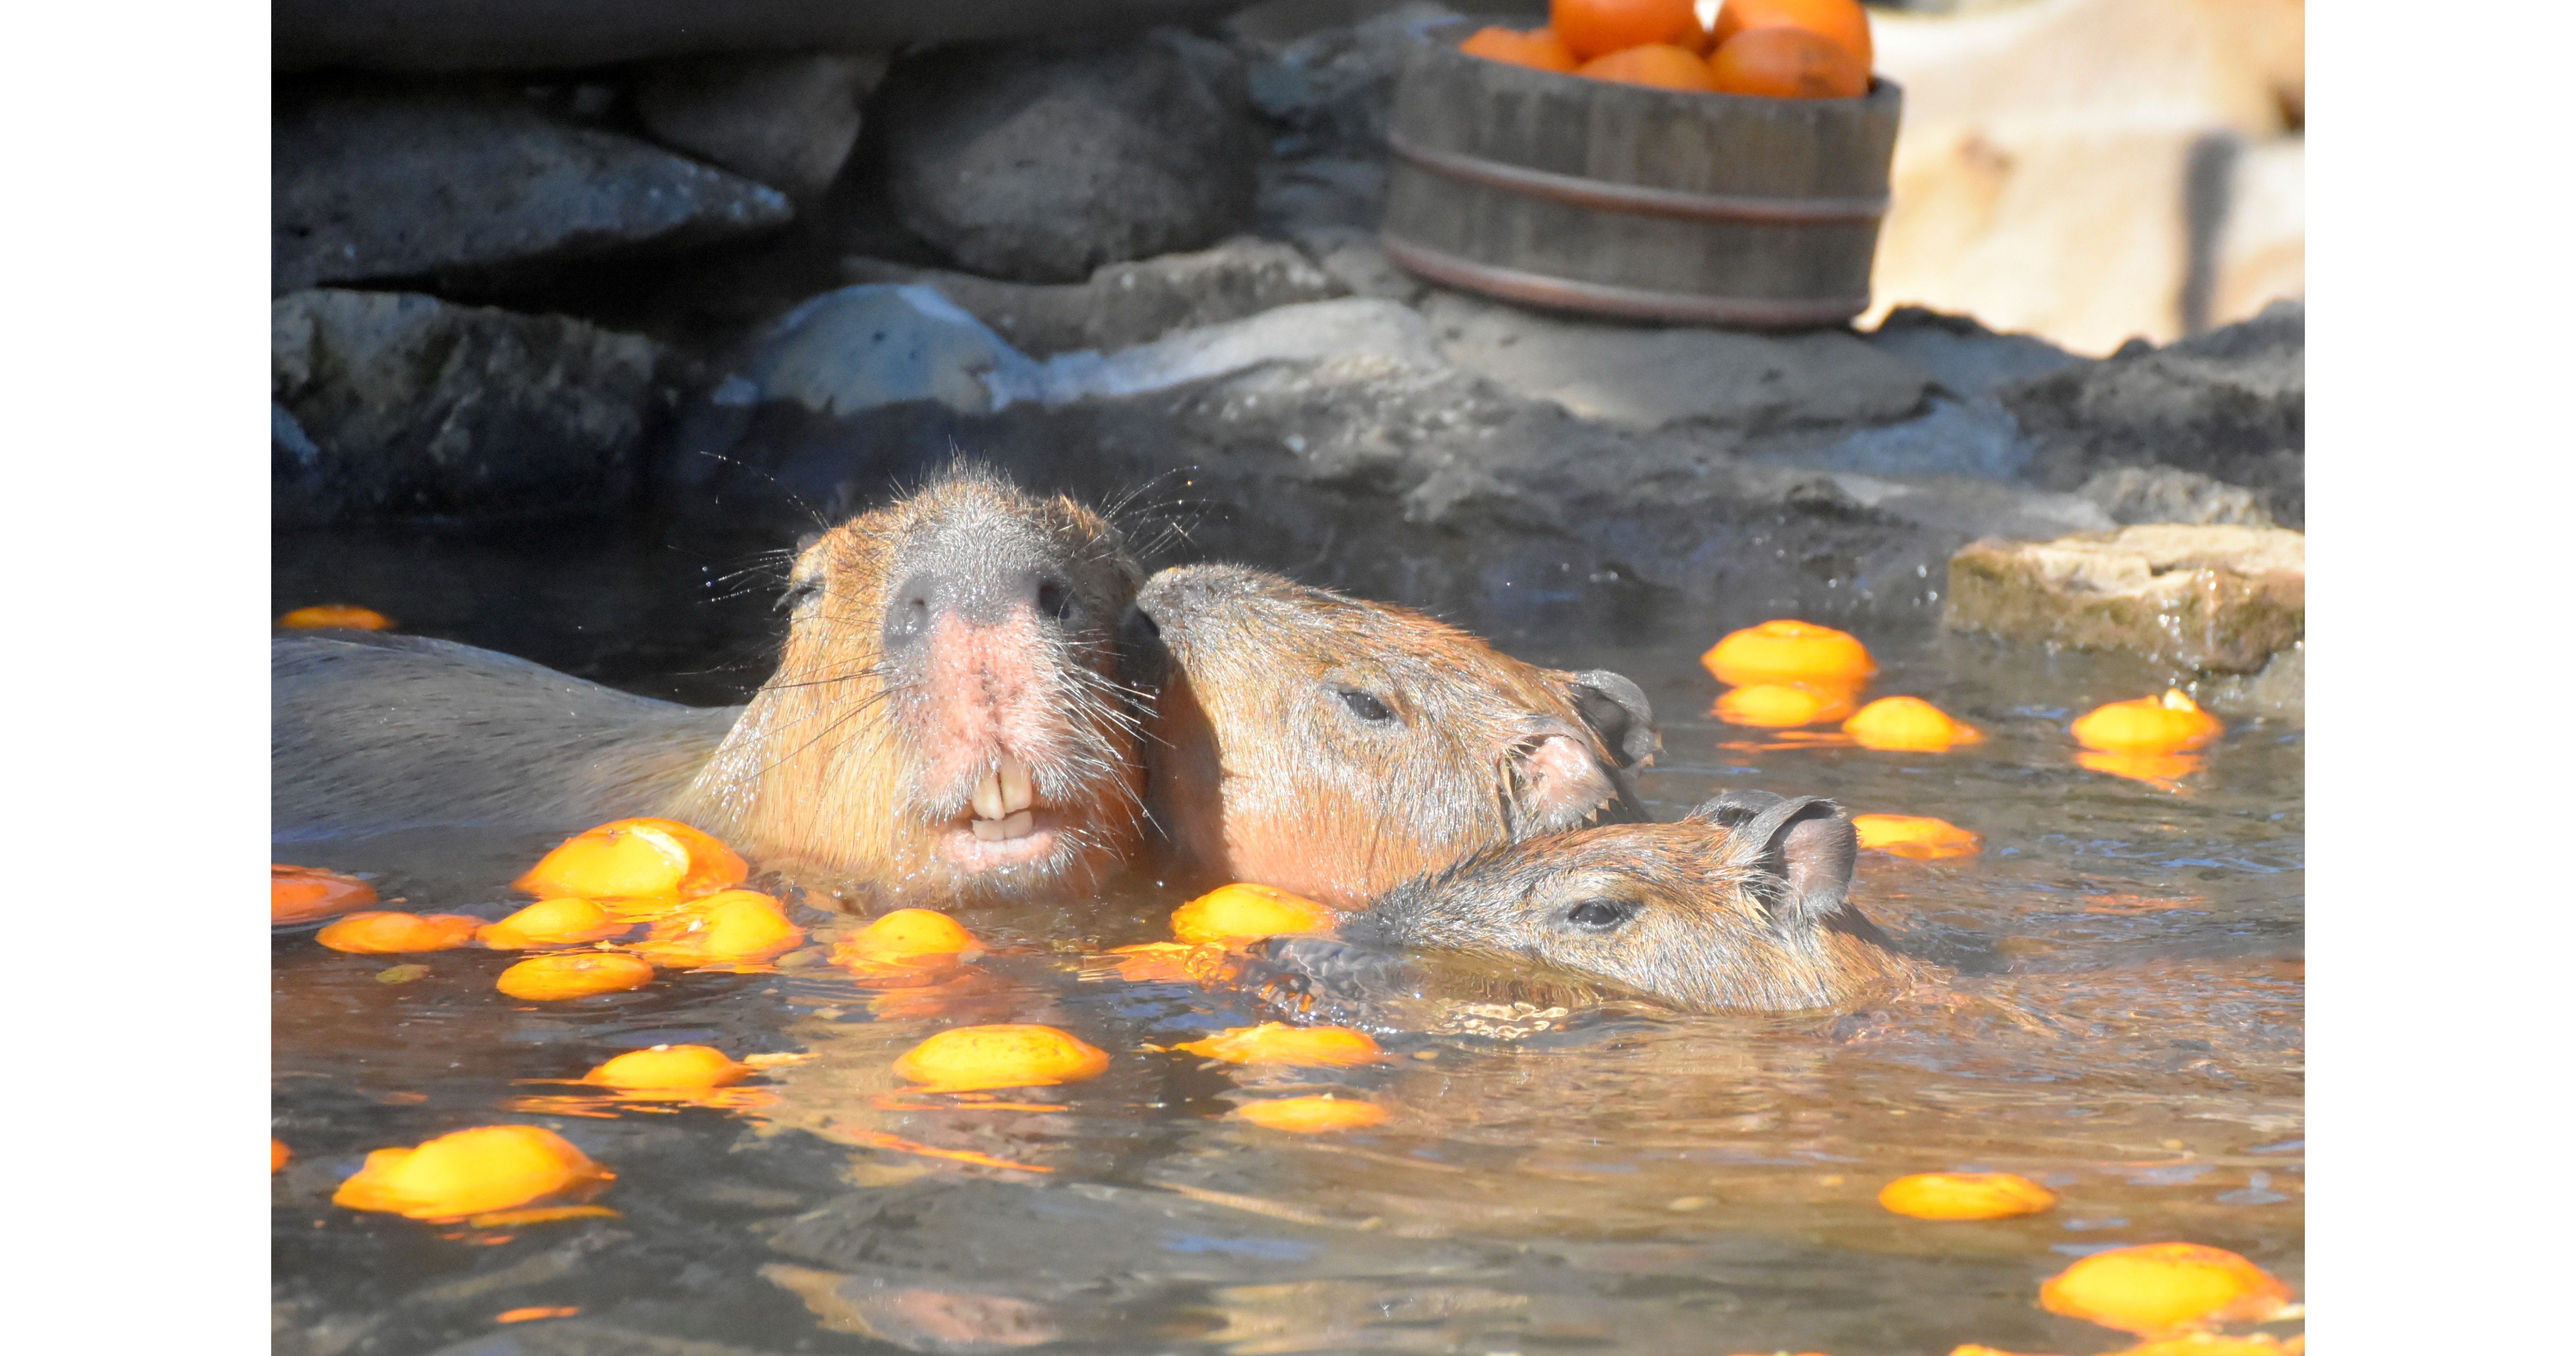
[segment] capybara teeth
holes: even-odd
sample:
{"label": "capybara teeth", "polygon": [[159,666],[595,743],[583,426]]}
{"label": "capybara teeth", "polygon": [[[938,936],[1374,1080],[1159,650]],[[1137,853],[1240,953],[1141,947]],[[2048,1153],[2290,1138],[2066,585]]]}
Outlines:
{"label": "capybara teeth", "polygon": [[999,820],[1007,814],[1003,802],[1002,780],[998,772],[987,772],[975,785],[972,795],[972,805],[978,822]]}
{"label": "capybara teeth", "polygon": [[1008,751],[1000,753],[997,772],[1000,811],[987,817],[994,818],[1029,809],[1034,803],[1032,780],[1028,767]]}
{"label": "capybara teeth", "polygon": [[1034,830],[1033,812],[1022,810],[998,819],[977,818],[970,821],[970,829],[978,840],[990,842],[1013,840],[1029,836]]}

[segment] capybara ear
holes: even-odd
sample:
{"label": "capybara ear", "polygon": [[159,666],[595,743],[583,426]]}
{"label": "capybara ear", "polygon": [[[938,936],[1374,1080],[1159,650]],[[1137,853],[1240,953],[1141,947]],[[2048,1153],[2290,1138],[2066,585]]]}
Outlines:
{"label": "capybara ear", "polygon": [[1605,670],[1593,670],[1568,675],[1572,696],[1583,719],[1598,733],[1621,769],[1630,770],[1649,765],[1660,750],[1660,736],[1654,726],[1650,703],[1638,685],[1620,674]]}
{"label": "capybara ear", "polygon": [[[1775,877],[1773,920],[1783,924],[1812,924],[1843,908],[1857,857],[1857,834],[1850,820],[1837,803],[1820,797],[1804,796],[1777,801],[1732,827],[1725,849],[1727,862]],[[1731,792],[1729,796],[1764,796],[1761,792]]]}
{"label": "capybara ear", "polygon": [[1685,815],[1684,819],[1695,820],[1733,829],[1752,819],[1765,810],[1782,803],[1784,798],[1770,792],[1752,789],[1731,789],[1696,806]]}
{"label": "capybara ear", "polygon": [[1509,754],[1514,785],[1512,836],[1517,839],[1575,828],[1607,805],[1625,805],[1625,791],[1596,758],[1591,748],[1568,727],[1557,723],[1558,731],[1518,744]]}

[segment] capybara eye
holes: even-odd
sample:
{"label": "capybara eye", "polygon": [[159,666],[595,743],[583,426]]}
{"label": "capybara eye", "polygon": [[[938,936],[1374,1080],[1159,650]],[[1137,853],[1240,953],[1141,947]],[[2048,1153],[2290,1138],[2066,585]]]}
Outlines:
{"label": "capybara eye", "polygon": [[1354,688],[1339,688],[1339,694],[1350,711],[1362,720],[1375,723],[1393,720],[1393,713],[1386,703],[1370,693]]}
{"label": "capybara eye", "polygon": [[1074,608],[1073,595],[1054,579],[1042,581],[1036,594],[1036,605],[1040,614],[1060,622],[1069,620]]}
{"label": "capybara eye", "polygon": [[823,582],[819,576],[791,582],[778,603],[780,610],[794,612],[820,596],[823,591]]}
{"label": "capybara eye", "polygon": [[1628,902],[1606,898],[1589,898],[1577,902],[1566,912],[1566,922],[1573,927],[1590,932],[1606,932],[1621,925],[1632,916],[1633,908]]}

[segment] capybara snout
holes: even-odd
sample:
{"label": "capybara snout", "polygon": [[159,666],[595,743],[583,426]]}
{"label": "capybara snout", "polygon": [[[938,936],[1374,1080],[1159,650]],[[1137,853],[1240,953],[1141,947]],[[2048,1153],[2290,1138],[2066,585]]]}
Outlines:
{"label": "capybara snout", "polygon": [[1140,830],[1142,776],[1136,717],[1117,678],[1116,626],[1142,579],[1115,529],[1070,499],[1031,496],[991,473],[960,468],[912,496],[819,536],[800,552],[790,575],[790,628],[779,667],[683,800],[683,811],[760,859],[882,891],[971,895],[1090,880],[1132,855]]}
{"label": "capybara snout", "polygon": [[1603,826],[1497,848],[1395,889],[1339,928],[1346,941],[1383,948],[1430,948],[1503,955],[1603,979],[1629,992],[1689,1010],[1786,1012],[1837,1008],[1916,970],[1846,897],[1858,849],[1850,818],[1831,800],[1736,790],[1706,802],[1678,823]]}
{"label": "capybara snout", "polygon": [[1638,687],[1617,674],[1548,671],[1502,655],[1472,635],[1406,609],[1368,603],[1238,566],[1204,565],[1166,569],[1147,583],[1121,632],[1130,679],[1152,695],[1150,804],[1181,855],[1208,874],[1259,882],[1353,909],[1381,890],[1481,847],[1609,819],[1640,818],[1631,775],[1658,750],[1650,708]]}

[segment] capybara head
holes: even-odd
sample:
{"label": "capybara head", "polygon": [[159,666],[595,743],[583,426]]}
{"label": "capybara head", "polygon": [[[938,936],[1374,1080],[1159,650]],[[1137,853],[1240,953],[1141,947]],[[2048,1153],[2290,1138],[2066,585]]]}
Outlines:
{"label": "capybara head", "polygon": [[1384,889],[1483,847],[1575,827],[1600,817],[1640,817],[1631,777],[1659,748],[1647,702],[1635,684],[1616,674],[1549,671],[1502,655],[1476,637],[1410,610],[1353,599],[1241,567],[1201,565],[1166,569],[1148,581],[1127,621],[1130,678],[1152,695],[1149,804],[1186,864],[1207,874],[1268,885],[1353,910]]}
{"label": "capybara head", "polygon": [[784,605],[792,614],[781,662],[683,799],[682,812],[760,861],[799,876],[880,893],[966,897],[1010,895],[1052,884],[1080,885],[1133,855],[1143,821],[1137,719],[1115,679],[1116,626],[1142,580],[1117,531],[1098,515],[1066,498],[1036,498],[988,471],[958,468],[914,495],[822,534],[796,556]]}
{"label": "capybara head", "polygon": [[1451,949],[1503,955],[1602,979],[1626,991],[1691,1011],[1787,1012],[1837,1008],[1914,969],[1846,898],[1856,858],[1857,838],[1849,819],[1833,801],[1738,790],[1711,800],[1677,823],[1611,825],[1510,844],[1397,888],[1338,929],[1344,939],[1374,947]]}

